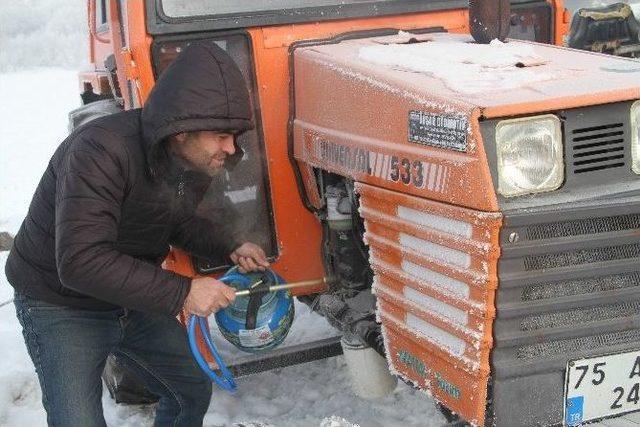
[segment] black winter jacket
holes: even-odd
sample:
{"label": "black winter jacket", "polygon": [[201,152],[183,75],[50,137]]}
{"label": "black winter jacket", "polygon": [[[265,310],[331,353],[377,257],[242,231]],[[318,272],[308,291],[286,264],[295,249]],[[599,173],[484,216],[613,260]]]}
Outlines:
{"label": "black winter jacket", "polygon": [[128,111],[94,120],[73,132],[55,152],[36,190],[27,215],[16,237],[6,265],[7,278],[16,290],[34,298],[61,305],[99,310],[121,307],[174,315],[180,311],[190,287],[190,279],[162,269],[160,265],[172,244],[203,256],[217,254],[228,255],[239,243],[224,224],[216,224],[214,219],[195,216],[194,211],[211,179],[200,174],[183,171],[174,165],[164,143],[166,137],[181,132],[203,130],[224,130],[239,133],[252,128],[250,101],[242,75],[229,56],[212,42],[192,43],[162,74],[142,109]]}

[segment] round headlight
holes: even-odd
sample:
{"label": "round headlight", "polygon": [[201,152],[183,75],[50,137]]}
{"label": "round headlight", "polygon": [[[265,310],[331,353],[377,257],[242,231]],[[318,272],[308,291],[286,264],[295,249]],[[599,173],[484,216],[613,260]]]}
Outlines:
{"label": "round headlight", "polygon": [[504,196],[509,197],[555,190],[561,186],[564,180],[564,166],[560,120],[554,115],[540,116],[520,119],[506,120],[497,124],[496,133],[498,176],[498,192]]}

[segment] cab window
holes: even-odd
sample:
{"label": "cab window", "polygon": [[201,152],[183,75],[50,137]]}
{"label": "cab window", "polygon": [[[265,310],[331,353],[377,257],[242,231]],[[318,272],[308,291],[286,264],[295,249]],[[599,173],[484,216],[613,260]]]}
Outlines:
{"label": "cab window", "polygon": [[[196,40],[208,40],[226,50],[241,71],[247,84],[253,108],[255,129],[248,131],[236,138],[236,144],[243,152],[241,158],[236,158],[233,167],[229,167],[220,175],[214,179],[196,212],[200,216],[229,225],[244,238],[261,246],[270,258],[277,256],[277,246],[275,242],[275,229],[272,218],[266,161],[266,153],[261,134],[260,119],[257,97],[255,93],[255,86],[248,38],[244,32],[220,37],[205,37]],[[167,37],[156,39],[152,46],[154,71],[157,78],[175,58],[194,38]],[[201,274],[228,267],[227,260],[218,257],[217,259],[196,259],[196,267]]]}

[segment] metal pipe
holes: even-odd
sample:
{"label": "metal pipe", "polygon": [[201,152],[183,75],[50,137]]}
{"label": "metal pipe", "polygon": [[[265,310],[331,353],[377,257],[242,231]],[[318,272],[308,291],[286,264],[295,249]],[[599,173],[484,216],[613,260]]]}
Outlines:
{"label": "metal pipe", "polygon": [[[328,277],[322,277],[324,278],[310,280],[270,286],[268,289],[268,292],[275,292],[281,290],[286,290],[294,288],[316,286],[329,284],[333,282],[333,279]],[[263,291],[253,289],[258,285],[262,283],[262,281],[257,281],[250,289],[240,290],[235,292],[236,297],[243,296],[248,296],[255,293]]]}

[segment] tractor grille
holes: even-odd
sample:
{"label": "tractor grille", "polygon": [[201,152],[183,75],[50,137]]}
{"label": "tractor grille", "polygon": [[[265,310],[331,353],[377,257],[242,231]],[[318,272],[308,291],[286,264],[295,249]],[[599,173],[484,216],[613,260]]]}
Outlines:
{"label": "tractor grille", "polygon": [[571,130],[571,144],[572,152],[573,172],[577,174],[607,169],[625,167],[625,132],[623,123],[614,123]]}
{"label": "tractor grille", "polygon": [[[564,372],[567,360],[629,349],[640,349],[640,240],[638,236],[640,221],[640,195],[620,201],[599,201],[587,206],[581,206],[580,211],[567,212],[571,219],[562,218],[562,214],[546,212],[525,215],[519,211],[513,216],[506,214],[501,235],[519,234],[529,237],[511,242],[503,240],[501,257],[498,264],[499,283],[496,299],[497,316],[494,326],[495,344],[492,358],[497,378],[541,372],[555,364],[558,371]],[[526,359],[526,368],[513,362]]]}

